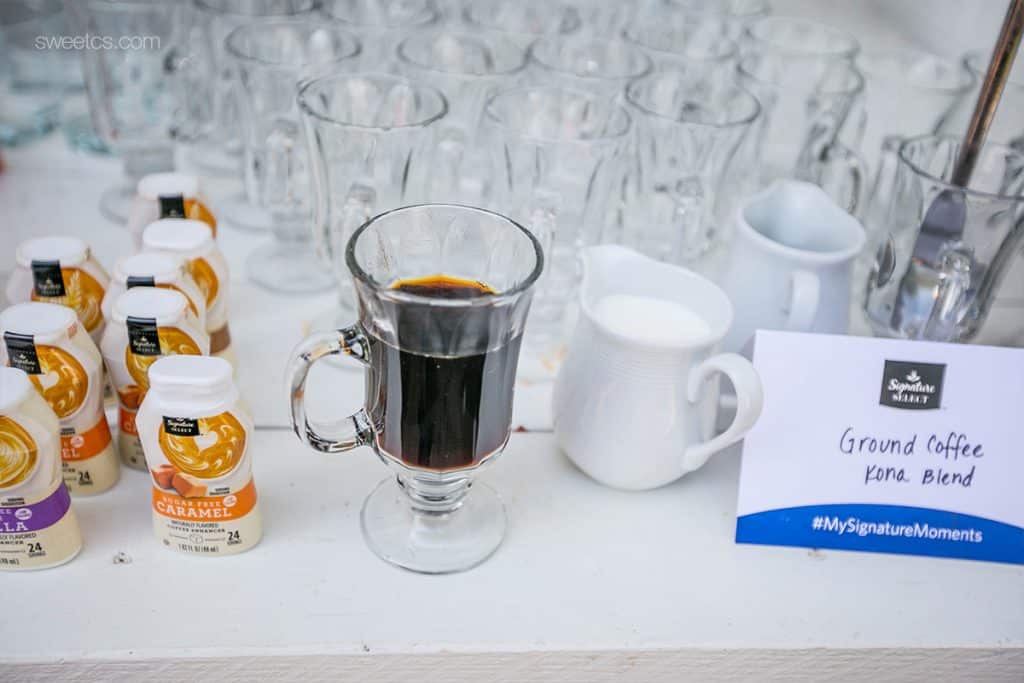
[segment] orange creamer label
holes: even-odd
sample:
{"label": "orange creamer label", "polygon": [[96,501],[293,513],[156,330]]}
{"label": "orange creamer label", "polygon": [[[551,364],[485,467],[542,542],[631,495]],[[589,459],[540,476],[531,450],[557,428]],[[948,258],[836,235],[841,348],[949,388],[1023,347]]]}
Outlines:
{"label": "orange creamer label", "polygon": [[84,432],[65,435],[61,434],[61,456],[63,461],[73,461],[84,460],[95,456],[104,450],[111,442],[112,438],[105,415],[101,413],[99,421],[91,428]]}
{"label": "orange creamer label", "polygon": [[217,222],[215,217],[206,205],[198,199],[185,197],[183,201],[187,218],[203,221],[210,226],[212,235],[216,238],[217,232]]}
{"label": "orange creamer label", "polygon": [[40,296],[33,290],[31,294],[31,300],[48,302],[66,306],[76,311],[79,320],[85,327],[88,332],[92,332],[103,320],[101,304],[105,291],[104,287],[92,276],[80,268],[60,268],[65,287],[66,296],[58,297],[48,297]]}
{"label": "orange creamer label", "polygon": [[127,410],[123,407],[119,407],[118,413],[119,419],[119,428],[122,433],[126,433],[137,437],[138,433],[136,425],[136,412]]}
{"label": "orange creamer label", "polygon": [[254,481],[250,479],[247,485],[237,492],[225,496],[186,498],[153,486],[152,504],[154,511],[165,517],[186,521],[228,521],[242,518],[255,508],[257,497]]}

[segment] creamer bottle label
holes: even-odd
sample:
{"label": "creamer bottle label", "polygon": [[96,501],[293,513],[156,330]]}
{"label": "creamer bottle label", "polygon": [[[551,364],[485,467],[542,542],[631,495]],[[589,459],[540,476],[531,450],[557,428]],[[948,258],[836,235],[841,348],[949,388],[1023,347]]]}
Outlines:
{"label": "creamer bottle label", "polygon": [[71,497],[62,480],[56,480],[48,494],[39,499],[0,499],[0,569],[38,569],[54,566],[69,561],[78,553],[81,547],[81,538],[77,520],[71,506]]}
{"label": "creamer bottle label", "polygon": [[161,415],[157,437],[160,461],[150,458],[153,487],[152,501],[155,532],[165,546],[186,553],[206,555],[225,555],[244,551],[259,542],[262,527],[256,491],[246,450],[248,435],[242,420],[230,411],[207,417]]}

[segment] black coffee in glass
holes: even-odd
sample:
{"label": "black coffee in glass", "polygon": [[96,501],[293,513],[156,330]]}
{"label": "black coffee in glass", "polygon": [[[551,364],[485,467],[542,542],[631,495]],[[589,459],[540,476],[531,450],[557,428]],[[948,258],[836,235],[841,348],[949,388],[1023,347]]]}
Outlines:
{"label": "black coffee in glass", "polygon": [[[496,347],[487,342],[492,331],[494,310],[488,307],[467,308],[424,305],[403,306],[397,317],[398,349],[368,332],[369,364],[367,375],[368,411],[376,433],[378,449],[412,467],[438,471],[470,467],[502,449],[509,435],[516,369],[522,335],[511,337]],[[483,283],[440,275],[397,282],[392,289],[434,299],[468,299],[494,296],[495,291]],[[487,351],[468,354],[427,354],[406,349],[424,348],[423,339],[465,338],[468,334],[477,341],[476,347]]]}

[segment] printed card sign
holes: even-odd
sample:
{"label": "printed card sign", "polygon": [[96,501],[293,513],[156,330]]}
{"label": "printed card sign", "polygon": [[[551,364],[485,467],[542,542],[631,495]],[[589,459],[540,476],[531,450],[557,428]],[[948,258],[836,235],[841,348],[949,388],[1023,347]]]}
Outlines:
{"label": "printed card sign", "polygon": [[1018,412],[1024,404],[1024,350],[895,340],[758,331],[753,360],[764,384],[765,404],[761,418],[745,439],[738,502],[736,542],[940,556],[1024,564],[1024,506],[1019,503],[1018,483],[1024,480],[1024,421]]}

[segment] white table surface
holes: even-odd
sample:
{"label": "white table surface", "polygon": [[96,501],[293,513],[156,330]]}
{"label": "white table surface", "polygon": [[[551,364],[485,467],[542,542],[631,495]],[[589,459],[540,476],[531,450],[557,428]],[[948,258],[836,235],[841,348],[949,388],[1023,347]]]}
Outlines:
{"label": "white table surface", "polygon": [[[244,257],[264,239],[224,228],[220,242],[233,268],[231,322],[239,356],[239,383],[261,427],[252,443],[266,536],[257,548],[241,556],[215,559],[182,557],[160,547],[150,528],[149,486],[144,474],[128,470],[110,494],[75,502],[86,543],[83,553],[65,568],[0,576],[5,606],[0,635],[0,680],[134,680],[146,676],[174,679],[250,680],[253,676],[331,680],[517,681],[522,680],[841,680],[1024,679],[1024,567],[964,561],[734,544],[738,447],[679,482],[650,493],[623,493],[600,487],[570,465],[546,433],[515,434],[505,455],[485,477],[507,500],[510,534],[495,556],[472,572],[446,577],[421,576],[390,567],[373,556],[360,538],[358,514],[362,500],[386,471],[367,450],[333,458],[307,451],[288,430],[282,382],[286,354],[332,297],[302,299],[272,296],[244,282]],[[72,155],[58,135],[6,153],[9,168],[0,177],[0,274],[13,265],[13,244],[29,235],[56,232],[82,235],[107,266],[131,250],[124,232],[98,216],[98,194],[120,177],[117,161]],[[857,31],[869,46],[897,43],[900,27],[871,20],[855,3],[779,1]],[[323,367],[311,380],[314,412],[350,410],[361,402],[361,374]],[[549,392],[544,386],[518,387],[515,424],[537,431],[548,427]],[[239,189],[224,183],[209,188],[218,194]],[[114,563],[119,552],[131,562]]]}
{"label": "white table surface", "polygon": [[[377,671],[392,674],[406,664],[436,653],[458,653],[466,657],[451,680],[514,680],[517,671],[564,662],[579,665],[578,653],[617,654],[616,667],[632,660],[654,680],[677,680],[679,664],[722,676],[728,669],[707,664],[721,650],[764,666],[827,662],[829,654],[861,652],[868,673],[872,657],[905,656],[892,648],[938,648],[915,664],[925,671],[951,672],[964,660],[984,655],[989,675],[1024,670],[1024,568],[950,560],[733,544],[738,456],[735,448],[675,484],[647,493],[616,492],[590,481],[557,452],[548,434],[518,434],[494,469],[484,477],[507,501],[510,523],[507,539],[494,557],[473,571],[453,576],[420,576],[384,564],[363,545],[357,516],[363,499],[386,471],[368,451],[326,457],[304,450],[288,431],[265,431],[253,442],[254,469],[266,526],[264,542],[244,555],[214,559],[181,556],[163,548],[151,533],[147,475],[129,470],[110,494],[75,502],[87,545],[80,556],[62,569],[2,576],[5,612],[0,661],[64,661],[71,670],[98,677],[115,670],[155,671],[161,662],[213,658],[204,671],[235,675],[277,656],[295,656],[292,674],[353,672],[377,655],[408,655],[381,659]],[[841,662],[831,661],[820,672],[842,672]],[[117,552],[129,556],[130,564],[114,563]]]}

